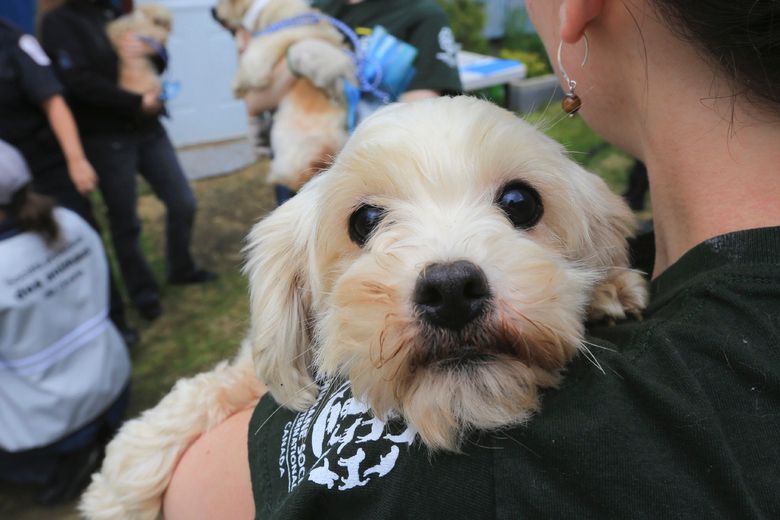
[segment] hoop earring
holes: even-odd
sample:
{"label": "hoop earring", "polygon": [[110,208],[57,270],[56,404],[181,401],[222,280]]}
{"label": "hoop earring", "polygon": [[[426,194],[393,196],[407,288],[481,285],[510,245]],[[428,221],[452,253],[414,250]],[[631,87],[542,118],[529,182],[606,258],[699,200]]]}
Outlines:
{"label": "hoop earring", "polygon": [[[582,105],[582,100],[575,92],[577,84],[575,80],[571,79],[563,67],[561,58],[563,42],[561,39],[558,47],[557,58],[558,66],[562,76],[568,87],[569,91],[565,93],[561,105],[564,111],[570,117],[574,117],[580,109]],[[589,42],[587,33],[583,33],[585,40],[585,55],[581,67],[584,67],[587,62],[589,54]]]}

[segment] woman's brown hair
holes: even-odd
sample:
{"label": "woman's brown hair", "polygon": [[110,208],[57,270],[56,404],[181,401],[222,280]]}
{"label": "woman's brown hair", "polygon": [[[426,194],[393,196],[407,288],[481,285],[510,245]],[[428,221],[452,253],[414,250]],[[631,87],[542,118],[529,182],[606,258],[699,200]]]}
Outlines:
{"label": "woman's brown hair", "polygon": [[55,204],[54,200],[49,197],[35,193],[28,184],[15,192],[11,199],[10,203],[1,208],[10,216],[16,219],[19,228],[23,231],[33,232],[42,235],[48,244],[54,244],[59,237],[59,226],[54,218],[53,211]]}
{"label": "woman's brown hair", "polygon": [[734,94],[743,94],[752,101],[768,107],[776,113],[780,113],[780,0],[653,0],[661,12],[680,35],[695,43],[729,78],[737,88]]}

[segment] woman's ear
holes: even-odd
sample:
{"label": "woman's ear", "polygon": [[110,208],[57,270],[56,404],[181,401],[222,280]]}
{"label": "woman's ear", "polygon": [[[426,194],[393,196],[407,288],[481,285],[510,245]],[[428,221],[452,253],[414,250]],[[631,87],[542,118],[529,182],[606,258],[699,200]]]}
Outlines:
{"label": "woman's ear", "polygon": [[281,405],[296,410],[303,410],[313,403],[318,390],[313,380],[310,367],[312,359],[310,329],[312,293],[309,262],[316,230],[317,199],[315,189],[304,189],[254,226],[247,239],[245,272],[249,279],[251,314],[251,326],[249,336],[257,375],[268,387],[275,400]]}
{"label": "woman's ear", "polygon": [[560,35],[564,43],[573,44],[579,41],[585,31],[587,25],[601,14],[604,7],[605,0],[564,0],[560,8]]}

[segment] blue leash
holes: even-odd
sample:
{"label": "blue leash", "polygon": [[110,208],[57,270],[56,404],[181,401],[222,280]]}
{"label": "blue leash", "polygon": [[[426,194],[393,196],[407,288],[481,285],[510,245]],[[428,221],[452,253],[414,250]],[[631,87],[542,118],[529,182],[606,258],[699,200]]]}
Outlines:
{"label": "blue leash", "polygon": [[[355,50],[355,53],[344,51],[350,56],[356,67],[356,75],[359,84],[357,88],[360,92],[372,94],[384,103],[390,102],[390,95],[377,87],[382,83],[381,67],[374,67],[376,73],[369,78],[367,72],[368,61],[364,55],[359,38],[352,29],[341,21],[330,16],[318,13],[307,13],[274,23],[262,30],[251,34],[255,37],[273,33],[283,29],[306,25],[314,25],[324,20],[335,27],[347,37]],[[346,92],[350,105],[355,95]]]}

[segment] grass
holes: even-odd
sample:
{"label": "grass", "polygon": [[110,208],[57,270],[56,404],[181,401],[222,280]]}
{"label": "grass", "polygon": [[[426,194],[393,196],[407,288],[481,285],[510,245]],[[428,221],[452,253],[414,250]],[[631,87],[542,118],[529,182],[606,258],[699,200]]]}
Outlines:
{"label": "grass", "polygon": [[[252,224],[274,207],[273,193],[264,181],[267,164],[263,161],[231,175],[195,182],[194,186],[199,202],[198,218],[193,243],[194,254],[203,265],[218,272],[220,278],[214,283],[196,286],[163,286],[162,299],[165,314],[157,321],[147,326],[139,319],[133,320],[142,328],[142,342],[133,352],[134,364],[130,415],[154,405],[170,388],[178,378],[205,370],[217,362],[235,353],[248,325],[248,299],[245,280],[241,273],[243,240]],[[140,206],[147,237],[143,245],[159,278],[163,280],[164,258],[164,209],[152,195],[142,196]]]}
{"label": "grass", "polygon": [[529,114],[526,119],[535,124],[549,135],[563,144],[569,152],[571,158],[590,171],[597,174],[603,178],[614,192],[621,193],[625,190],[627,182],[627,174],[633,163],[634,159],[615,147],[606,143],[586,125],[580,117],[569,118],[556,103],[545,110]]}
{"label": "grass", "polygon": [[[241,273],[243,239],[253,223],[274,207],[273,193],[264,180],[268,162],[263,161],[231,175],[194,182],[199,208],[193,245],[195,255],[203,265],[218,272],[220,277],[215,283],[199,286],[177,287],[162,285],[163,316],[153,324],[146,323],[132,313],[130,317],[142,334],[142,342],[132,350],[133,368],[129,417],[155,405],[170,389],[176,380],[205,370],[235,353],[248,325],[248,303],[246,282]],[[571,152],[573,158],[605,179],[615,191],[620,192],[625,187],[626,173],[632,162],[631,158],[600,140],[579,118],[567,119],[559,108],[550,106],[546,113],[534,113],[527,117],[565,145]],[[164,209],[147,188],[141,187],[138,207],[144,224],[142,245],[158,278],[164,281]],[[0,517],[22,520],[43,519],[75,519],[74,503],[53,509],[39,509],[32,504],[30,491],[3,485],[0,489]]]}

